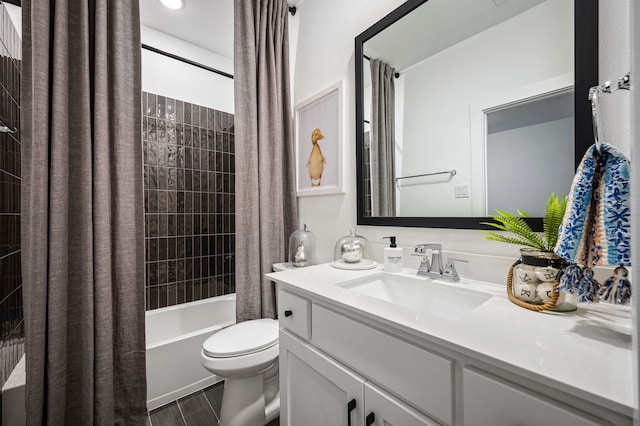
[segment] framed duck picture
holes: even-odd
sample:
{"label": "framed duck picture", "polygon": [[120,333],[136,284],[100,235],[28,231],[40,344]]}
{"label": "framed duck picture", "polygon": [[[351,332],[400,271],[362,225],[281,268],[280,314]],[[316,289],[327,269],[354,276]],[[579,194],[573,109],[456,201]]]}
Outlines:
{"label": "framed duck picture", "polygon": [[342,162],[343,152],[342,141],[343,137],[343,81],[340,81],[295,106],[296,179],[297,196],[305,196],[327,194],[343,193],[343,166]]}

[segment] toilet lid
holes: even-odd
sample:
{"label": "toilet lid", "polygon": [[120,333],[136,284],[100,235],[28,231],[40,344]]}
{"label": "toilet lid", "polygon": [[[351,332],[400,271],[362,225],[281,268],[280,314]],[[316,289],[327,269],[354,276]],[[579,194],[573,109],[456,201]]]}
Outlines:
{"label": "toilet lid", "polygon": [[248,354],[260,351],[268,348],[278,343],[278,321],[271,319],[259,319],[257,320],[252,320],[233,325],[222,330],[209,337],[203,344],[203,351],[207,356],[221,358]]}

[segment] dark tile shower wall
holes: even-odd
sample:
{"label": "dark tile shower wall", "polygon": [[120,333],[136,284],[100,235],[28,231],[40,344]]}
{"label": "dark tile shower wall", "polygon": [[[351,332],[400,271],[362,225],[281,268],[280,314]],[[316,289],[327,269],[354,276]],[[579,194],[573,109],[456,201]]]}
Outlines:
{"label": "dark tile shower wall", "polygon": [[234,122],[232,114],[158,95],[143,92],[143,123],[146,268],[146,306],[147,310],[228,294],[235,292],[235,189]]}
{"label": "dark tile shower wall", "polygon": [[4,6],[0,4],[0,121],[9,128],[16,129],[16,133],[0,132],[0,388],[23,354],[24,337],[22,298],[20,230],[21,143],[18,131],[20,112],[21,50],[21,41]]}
{"label": "dark tile shower wall", "polygon": [[364,135],[363,166],[363,177],[364,183],[363,187],[364,199],[364,217],[372,217],[372,197],[371,193],[370,160],[370,132],[366,131]]}

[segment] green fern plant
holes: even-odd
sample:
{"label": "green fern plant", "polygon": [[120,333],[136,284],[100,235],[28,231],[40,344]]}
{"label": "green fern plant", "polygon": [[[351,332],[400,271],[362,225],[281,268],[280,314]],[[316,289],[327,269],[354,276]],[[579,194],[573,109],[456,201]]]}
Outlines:
{"label": "green fern plant", "polygon": [[500,230],[509,232],[514,235],[510,236],[489,231],[484,232],[487,240],[521,245],[536,248],[542,251],[549,252],[553,251],[557,241],[558,235],[558,229],[562,222],[566,208],[567,202],[567,197],[563,196],[559,199],[553,192],[547,201],[546,207],[543,219],[543,237],[533,231],[523,218],[531,216],[525,211],[517,210],[517,215],[507,211],[496,209],[497,215],[489,216],[497,222],[484,222],[482,223],[491,226]]}

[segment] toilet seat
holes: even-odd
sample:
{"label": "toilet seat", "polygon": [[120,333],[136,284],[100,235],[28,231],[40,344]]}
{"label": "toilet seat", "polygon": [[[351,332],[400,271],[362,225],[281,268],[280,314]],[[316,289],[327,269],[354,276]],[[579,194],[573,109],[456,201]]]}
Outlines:
{"label": "toilet seat", "polygon": [[261,373],[274,366],[277,361],[279,353],[278,335],[279,329],[277,320],[269,319],[258,319],[244,322],[230,326],[209,337],[204,343],[201,352],[201,364],[210,371],[222,377],[247,377]]}
{"label": "toilet seat", "polygon": [[213,358],[227,358],[247,355],[265,350],[272,347],[278,343],[278,321],[271,319],[258,319],[244,322],[230,326],[209,337],[204,343],[202,349],[204,355]]}

